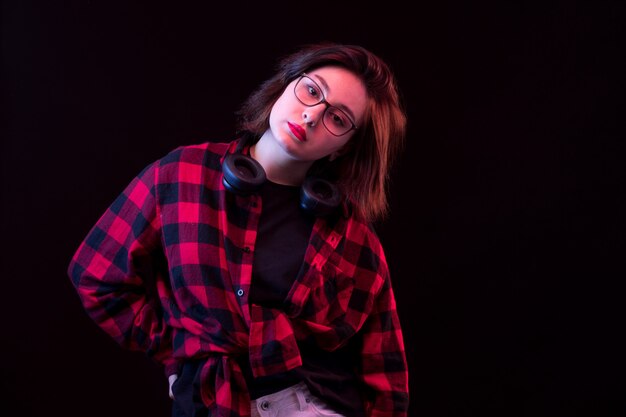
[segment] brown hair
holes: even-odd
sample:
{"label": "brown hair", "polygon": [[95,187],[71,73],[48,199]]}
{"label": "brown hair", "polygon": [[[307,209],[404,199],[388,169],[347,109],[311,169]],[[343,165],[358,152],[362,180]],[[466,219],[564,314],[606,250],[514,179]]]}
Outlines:
{"label": "brown hair", "polygon": [[239,132],[255,141],[269,128],[269,117],[273,106],[288,84],[303,73],[325,66],[340,66],[356,74],[365,85],[369,100],[364,121],[349,142],[349,150],[331,162],[325,159],[316,162],[310,171],[334,177],[346,202],[350,202],[357,215],[365,221],[374,221],[384,218],[388,213],[387,188],[391,164],[403,145],[406,128],[406,116],[400,100],[395,78],[387,64],[380,58],[361,46],[330,43],[319,43],[307,45],[279,61],[276,74],[261,84],[259,88],[251,94],[238,111],[239,121]]}

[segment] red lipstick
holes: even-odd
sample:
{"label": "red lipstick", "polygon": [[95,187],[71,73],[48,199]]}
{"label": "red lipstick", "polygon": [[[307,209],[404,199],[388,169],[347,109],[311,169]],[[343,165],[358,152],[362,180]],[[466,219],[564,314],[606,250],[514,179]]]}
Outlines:
{"label": "red lipstick", "polygon": [[306,141],[306,133],[302,127],[296,124],[294,124],[290,122],[288,122],[288,124],[289,128],[292,133],[299,141],[304,142]]}

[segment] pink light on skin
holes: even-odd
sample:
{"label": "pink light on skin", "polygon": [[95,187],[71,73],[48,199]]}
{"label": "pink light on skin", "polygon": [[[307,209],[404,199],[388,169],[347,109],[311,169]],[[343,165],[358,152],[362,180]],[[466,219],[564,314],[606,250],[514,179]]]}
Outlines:
{"label": "pink light on skin", "polygon": [[306,137],[306,133],[304,129],[300,126],[296,124],[289,122],[288,123],[289,128],[292,133],[299,141],[304,142],[307,140]]}

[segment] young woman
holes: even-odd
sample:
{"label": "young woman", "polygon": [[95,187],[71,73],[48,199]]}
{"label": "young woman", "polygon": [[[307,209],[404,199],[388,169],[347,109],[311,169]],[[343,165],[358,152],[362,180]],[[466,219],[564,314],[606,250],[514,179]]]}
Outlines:
{"label": "young woman", "polygon": [[390,166],[404,139],[406,119],[391,70],[380,58],[359,45],[319,44],[306,46],[280,61],[277,73],[249,97],[240,110],[240,131],[232,141],[182,146],[147,166],[128,186],[97,222],[73,256],[68,272],[90,317],[125,348],[143,351],[164,365],[173,401],[172,416],[364,416],[405,417],[408,409],[408,373],[402,334],[385,255],[371,223],[387,215],[387,182]]}

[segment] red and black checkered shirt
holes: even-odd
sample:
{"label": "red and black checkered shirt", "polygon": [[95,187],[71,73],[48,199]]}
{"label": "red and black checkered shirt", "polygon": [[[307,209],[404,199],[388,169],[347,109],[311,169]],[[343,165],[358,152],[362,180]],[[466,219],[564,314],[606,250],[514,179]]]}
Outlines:
{"label": "red and black checkered shirt", "polygon": [[259,195],[240,196],[227,192],[223,186],[221,165],[226,152],[234,152],[236,141],[229,143],[207,143],[180,147],[145,168],[103,214],[80,245],[69,266],[68,272],[86,310],[92,319],[125,348],[143,351],[164,365],[166,374],[175,373],[181,363],[190,358],[206,358],[202,372],[202,400],[214,416],[250,416],[250,399],[242,373],[234,357],[247,352],[254,376],[265,376],[290,370],[302,364],[297,341],[313,338],[321,348],[331,351],[345,345],[352,336],[361,339],[360,366],[356,370],[369,400],[365,406],[368,417],[406,417],[408,404],[408,373],[402,334],[386,260],[378,238],[370,226],[346,215],[316,219],[305,256],[303,270],[289,292],[283,310],[250,304],[248,300],[258,223],[263,206]]}

